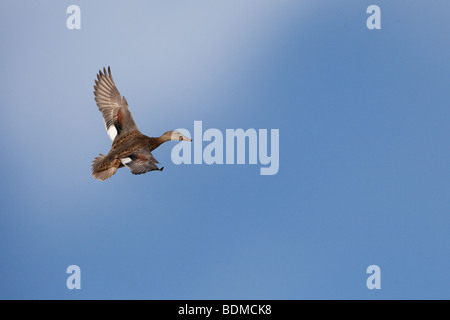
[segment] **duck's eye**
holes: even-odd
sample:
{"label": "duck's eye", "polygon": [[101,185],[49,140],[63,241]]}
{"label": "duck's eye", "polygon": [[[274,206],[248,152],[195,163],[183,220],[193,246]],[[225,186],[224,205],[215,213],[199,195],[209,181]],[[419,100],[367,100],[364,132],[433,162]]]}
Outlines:
{"label": "duck's eye", "polygon": [[183,139],[183,137],[181,135],[179,138],[179,141],[182,141]]}

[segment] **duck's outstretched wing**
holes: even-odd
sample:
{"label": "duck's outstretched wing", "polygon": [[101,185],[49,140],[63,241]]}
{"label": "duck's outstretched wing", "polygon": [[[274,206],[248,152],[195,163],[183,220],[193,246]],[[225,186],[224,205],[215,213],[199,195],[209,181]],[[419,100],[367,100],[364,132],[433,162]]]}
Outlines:
{"label": "duck's outstretched wing", "polygon": [[164,167],[160,168],[156,165],[158,162],[151,153],[148,148],[142,148],[121,158],[122,164],[129,168],[133,174],[137,175],[156,170],[162,171]]}
{"label": "duck's outstretched wing", "polygon": [[95,100],[99,109],[102,113],[104,122],[108,135],[112,141],[118,136],[133,131],[138,130],[136,125],[133,119],[126,100],[125,97],[121,97],[120,93],[116,87],[111,74],[110,68],[109,66],[107,71],[104,67],[102,72],[100,69],[95,81],[94,90]]}

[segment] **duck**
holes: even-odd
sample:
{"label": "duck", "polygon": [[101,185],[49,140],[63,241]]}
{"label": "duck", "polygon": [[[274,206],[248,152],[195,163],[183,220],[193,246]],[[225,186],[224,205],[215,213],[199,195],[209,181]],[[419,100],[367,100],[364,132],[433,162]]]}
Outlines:
{"label": "duck", "polygon": [[99,156],[94,158],[92,165],[92,177],[100,181],[103,181],[113,176],[119,168],[126,167],[135,175],[139,175],[152,171],[163,171],[164,167],[158,168],[159,163],[154,157],[151,152],[167,141],[193,141],[176,130],[168,131],[158,137],[148,137],[140,132],[131,114],[126,98],[120,94],[115,84],[112,76],[110,67],[108,65],[108,69],[104,68],[97,73],[97,80],[95,80],[94,91],[95,100],[98,108],[102,115],[107,134],[112,141],[112,145],[110,150],[107,155],[99,154]]}

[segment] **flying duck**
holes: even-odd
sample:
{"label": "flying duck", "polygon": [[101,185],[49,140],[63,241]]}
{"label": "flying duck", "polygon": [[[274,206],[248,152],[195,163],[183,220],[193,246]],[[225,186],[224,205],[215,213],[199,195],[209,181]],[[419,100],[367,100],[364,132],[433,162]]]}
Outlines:
{"label": "flying duck", "polygon": [[133,119],[125,97],[122,97],[116,87],[112,77],[110,67],[108,67],[108,71],[104,68],[98,72],[94,87],[95,100],[100,112],[102,113],[105,126],[108,135],[113,142],[111,149],[106,156],[102,154],[95,158],[92,165],[92,176],[98,180],[103,181],[109,178],[116,173],[117,169],[125,166],[129,168],[133,174],[137,175],[156,170],[162,171],[164,167],[159,168],[157,165],[158,161],[154,157],[151,152],[163,143],[167,141],[192,141],[177,131],[168,131],[159,137],[149,137],[141,133],[138,129]]}

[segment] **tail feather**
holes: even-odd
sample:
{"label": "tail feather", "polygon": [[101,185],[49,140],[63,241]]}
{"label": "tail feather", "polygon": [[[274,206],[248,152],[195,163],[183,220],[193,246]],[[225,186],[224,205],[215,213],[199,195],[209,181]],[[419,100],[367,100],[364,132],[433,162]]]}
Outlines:
{"label": "tail feather", "polygon": [[118,164],[117,161],[112,161],[108,160],[106,156],[100,153],[99,157],[95,157],[95,158],[92,165],[92,176],[96,179],[102,181],[103,181],[109,178],[116,173],[117,170],[120,164],[120,160]]}

